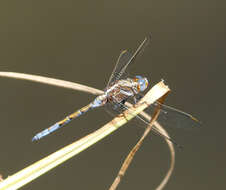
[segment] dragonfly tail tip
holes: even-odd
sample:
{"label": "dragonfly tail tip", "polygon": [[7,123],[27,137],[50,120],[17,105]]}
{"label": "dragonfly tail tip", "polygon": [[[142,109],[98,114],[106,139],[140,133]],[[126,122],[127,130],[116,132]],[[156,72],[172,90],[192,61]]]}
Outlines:
{"label": "dragonfly tail tip", "polygon": [[36,136],[35,135],[32,139],[32,142],[37,141],[40,139]]}

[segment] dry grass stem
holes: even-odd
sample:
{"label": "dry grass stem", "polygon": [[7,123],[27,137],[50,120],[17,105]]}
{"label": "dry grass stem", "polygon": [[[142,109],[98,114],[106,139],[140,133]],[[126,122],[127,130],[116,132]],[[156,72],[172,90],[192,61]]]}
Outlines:
{"label": "dry grass stem", "polygon": [[149,124],[145,130],[142,136],[137,143],[130,152],[123,163],[122,166],[119,171],[118,174],[113,183],[109,189],[110,190],[116,190],[122,178],[125,174],[135,155],[137,151],[138,151],[142,144],[145,138],[149,133],[150,132],[152,127],[154,123],[158,117],[160,112],[160,105],[158,105],[153,115]]}
{"label": "dry grass stem", "polygon": [[[66,88],[86,92],[97,95],[101,94],[103,91],[93,88],[83,85],[72,82],[62,80],[46,77],[35,75],[26,74],[22,73],[10,72],[2,72],[4,71],[0,72],[0,77],[5,77],[18,79],[27,80],[34,82],[37,82],[49,85],[57,86],[62,88]],[[173,145],[170,141],[166,140],[166,142],[168,145],[170,150],[171,156],[171,164],[169,169],[165,177],[161,183],[157,188],[157,190],[161,190],[165,186],[169,179],[171,175],[174,168],[175,160],[175,151]],[[167,133],[161,125],[160,125],[156,120],[154,124],[162,134],[169,137],[168,133]],[[151,120],[151,118],[149,115],[142,111],[140,114],[144,116],[146,119]]]}
{"label": "dry grass stem", "polygon": [[18,79],[27,80],[34,82],[42,83],[44,84],[61,87],[71,89],[85,92],[97,95],[101,94],[103,91],[90,87],[76,83],[63,80],[56,79],[42,76],[36,75],[26,74],[22,73],[10,72],[0,72],[0,76],[5,77]]}
{"label": "dry grass stem", "polygon": [[[119,117],[121,116],[115,118],[110,122],[105,125],[101,128],[87,136],[65,147],[35,163],[30,166],[7,178],[2,182],[0,184],[0,190],[13,189],[17,189],[28,183],[38,177],[57,166],[75,155],[86,149],[111,133],[127,122],[146,108],[146,107],[154,102],[170,90],[161,81],[151,89],[144,97],[140,102],[140,106],[131,108],[127,110],[123,113],[127,117]],[[145,104],[141,102],[147,102]]]}
{"label": "dry grass stem", "polygon": [[[157,190],[162,190],[165,186],[167,183],[169,179],[172,174],[175,164],[175,150],[173,145],[172,142],[166,139],[165,140],[168,146],[170,151],[171,159],[170,167],[167,173],[164,178],[161,182],[156,189]],[[154,124],[162,134],[168,137],[170,137],[164,128],[156,121],[155,120]],[[147,114],[145,112],[141,112],[142,116],[144,116],[147,120],[151,120],[151,117]]]}

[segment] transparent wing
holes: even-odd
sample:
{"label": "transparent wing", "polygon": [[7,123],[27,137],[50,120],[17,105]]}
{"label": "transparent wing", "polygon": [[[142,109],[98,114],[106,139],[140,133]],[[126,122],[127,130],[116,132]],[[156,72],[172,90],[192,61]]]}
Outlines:
{"label": "transparent wing", "polygon": [[122,51],[117,61],[112,73],[108,82],[107,87],[112,83],[120,79],[124,73],[128,65],[133,62],[140,53],[144,51],[145,48],[149,43],[151,39],[151,35],[148,35],[140,45],[134,54],[132,55],[127,51],[126,50]]}
{"label": "transparent wing", "polygon": [[[180,110],[164,104],[161,104],[161,111],[157,120],[163,127],[171,127],[178,128],[191,129],[200,126],[201,124],[197,119],[190,114],[187,113]],[[156,105],[161,103],[156,102],[156,103],[152,105],[148,108],[148,112],[150,111],[152,115]]]}
{"label": "transparent wing", "polygon": [[[161,104],[160,102],[156,101],[155,103],[149,106],[146,110],[146,111],[152,115],[156,106],[159,104],[161,105],[161,111],[158,117],[157,121],[165,127],[182,128],[187,129],[191,129],[196,127],[201,126],[201,122],[193,116],[190,114],[176,108],[169,106],[165,104]],[[142,93],[138,93],[135,98],[137,99],[136,102],[144,96]]]}
{"label": "transparent wing", "polygon": [[107,87],[112,83],[116,81],[118,77],[119,78],[120,78],[119,75],[120,72],[127,63],[128,63],[132,56],[127,50],[125,50],[121,52],[119,56],[115,66],[108,82]]}
{"label": "transparent wing", "polygon": [[[117,102],[116,100],[113,102],[109,102],[109,103],[105,105],[105,109],[110,115],[114,117],[115,116],[119,114],[123,111],[128,109],[128,106],[125,105],[124,102]],[[155,126],[152,126],[152,130],[155,134],[160,136],[161,137],[170,141],[175,145],[180,148],[182,148],[182,146],[178,144],[175,140],[171,138],[166,136],[159,131]],[[148,124],[149,126],[149,121],[147,121],[138,115],[136,115],[135,118],[139,121],[140,121],[144,124],[146,125],[139,125],[137,126],[146,127]],[[156,108],[156,106],[153,106],[153,108]]]}

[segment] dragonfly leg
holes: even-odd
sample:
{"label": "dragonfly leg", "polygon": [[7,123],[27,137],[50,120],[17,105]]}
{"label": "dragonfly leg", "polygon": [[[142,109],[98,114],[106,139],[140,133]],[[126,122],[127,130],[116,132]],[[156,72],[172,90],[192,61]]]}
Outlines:
{"label": "dragonfly leg", "polygon": [[137,101],[139,101],[142,97],[143,99],[143,95],[139,94],[136,94],[135,98],[136,98]]}
{"label": "dragonfly leg", "polygon": [[135,107],[135,106],[140,99],[143,98],[143,95],[139,94],[135,94],[134,98],[133,96],[134,105],[133,103],[134,107]]}

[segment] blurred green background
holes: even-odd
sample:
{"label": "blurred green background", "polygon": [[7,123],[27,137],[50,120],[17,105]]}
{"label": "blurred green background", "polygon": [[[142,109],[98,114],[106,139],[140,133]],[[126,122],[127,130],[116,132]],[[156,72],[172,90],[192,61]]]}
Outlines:
{"label": "blurred green background", "polygon": [[[202,128],[198,130],[169,129],[170,135],[186,148],[182,150],[176,149],[176,165],[173,175],[165,189],[173,190],[190,189],[225,189],[225,163],[226,156],[225,149],[225,95],[226,27],[225,23],[226,11],[224,1],[184,0],[158,1],[149,0],[139,1],[85,1],[58,0],[32,1],[22,1],[0,1],[0,70],[35,74],[77,82],[101,89],[104,88],[121,50],[128,49],[133,52],[148,33],[152,32],[152,42],[135,64],[129,67],[130,74],[138,74],[148,77],[152,86],[163,78],[170,87],[172,91],[168,97],[166,103],[191,113],[198,117],[203,123]],[[80,92],[19,80],[4,78],[0,78],[1,93],[0,98],[1,125],[0,140],[1,148],[0,155],[0,173],[6,177],[66,145],[97,129],[110,120],[110,116],[100,109],[89,113],[72,122],[69,126],[46,138],[37,143],[32,143],[31,139],[34,134],[49,126],[68,114],[90,102],[94,96]],[[111,184],[127,154],[143,133],[143,129],[135,126],[136,122],[132,121],[124,127],[87,150],[36,180],[22,188],[35,190],[42,189],[107,189]],[[151,135],[144,143],[118,189],[154,189],[161,181],[169,167],[169,151],[164,141],[159,137]]]}

